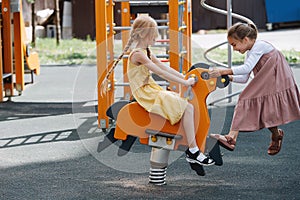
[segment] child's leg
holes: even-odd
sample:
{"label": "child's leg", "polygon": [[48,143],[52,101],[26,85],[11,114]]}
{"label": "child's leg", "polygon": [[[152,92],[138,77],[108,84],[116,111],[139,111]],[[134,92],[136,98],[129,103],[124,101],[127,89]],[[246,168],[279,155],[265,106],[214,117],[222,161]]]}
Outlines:
{"label": "child's leg", "polygon": [[194,109],[193,105],[189,103],[184,113],[182,118],[183,122],[183,125],[186,135],[189,148],[193,148],[197,147],[196,141],[195,138],[195,133],[194,116]]}
{"label": "child's leg", "polygon": [[267,129],[269,129],[269,130],[272,134],[272,136],[276,137],[280,136],[279,135],[278,127],[271,127]]}
{"label": "child's leg", "polygon": [[229,134],[228,132],[228,136],[229,136],[236,142],[239,132],[239,131],[230,130]]}
{"label": "child's leg", "polygon": [[205,156],[202,152],[200,152],[195,139],[195,135],[194,118],[194,108],[192,104],[188,104],[188,105],[183,115],[182,121],[183,119],[183,124],[186,135],[189,148],[186,152],[187,155],[186,160],[191,163],[196,163],[202,165],[206,165],[206,166],[215,164],[214,163],[214,161]]}
{"label": "child's leg", "polygon": [[214,138],[218,140],[220,145],[230,151],[233,151],[235,148],[236,141],[239,133],[239,131],[230,130],[230,131],[227,135],[215,134],[210,134],[210,137]]}

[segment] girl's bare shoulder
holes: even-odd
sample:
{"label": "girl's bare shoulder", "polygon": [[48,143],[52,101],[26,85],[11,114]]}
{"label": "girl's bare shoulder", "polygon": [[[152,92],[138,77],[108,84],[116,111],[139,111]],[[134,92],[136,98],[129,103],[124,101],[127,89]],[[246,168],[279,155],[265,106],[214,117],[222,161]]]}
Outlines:
{"label": "girl's bare shoulder", "polygon": [[136,64],[140,64],[144,63],[147,59],[148,61],[148,58],[144,50],[142,49],[135,49],[130,53],[130,57],[129,58],[132,63]]}

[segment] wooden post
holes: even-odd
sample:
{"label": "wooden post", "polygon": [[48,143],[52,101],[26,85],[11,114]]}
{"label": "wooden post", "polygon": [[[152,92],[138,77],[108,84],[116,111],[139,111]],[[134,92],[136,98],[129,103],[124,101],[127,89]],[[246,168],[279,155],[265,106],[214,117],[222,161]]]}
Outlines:
{"label": "wooden post", "polygon": [[59,4],[59,0],[55,0],[55,17],[56,33],[56,42],[58,46],[60,43],[61,35],[60,20],[60,15]]}

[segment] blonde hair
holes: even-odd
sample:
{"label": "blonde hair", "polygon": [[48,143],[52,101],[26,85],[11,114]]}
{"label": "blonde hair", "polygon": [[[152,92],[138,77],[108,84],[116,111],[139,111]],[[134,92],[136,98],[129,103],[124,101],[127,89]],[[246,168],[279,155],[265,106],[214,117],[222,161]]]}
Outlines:
{"label": "blonde hair", "polygon": [[[147,15],[139,15],[134,21],[131,29],[130,36],[121,54],[118,58],[118,59],[114,61],[112,68],[108,71],[102,83],[101,82],[101,87],[100,92],[101,90],[101,95],[107,92],[108,80],[111,74],[114,70],[120,61],[123,57],[129,50],[133,43],[137,42],[146,38],[157,37],[158,35],[157,23],[156,22],[153,18]],[[151,54],[149,49],[147,46],[147,55],[150,59]]]}
{"label": "blonde hair", "polygon": [[236,23],[228,30],[227,37],[230,37],[240,41],[247,37],[251,39],[256,39],[257,37],[258,32],[256,26],[253,24],[247,24],[239,22],[237,23]]}

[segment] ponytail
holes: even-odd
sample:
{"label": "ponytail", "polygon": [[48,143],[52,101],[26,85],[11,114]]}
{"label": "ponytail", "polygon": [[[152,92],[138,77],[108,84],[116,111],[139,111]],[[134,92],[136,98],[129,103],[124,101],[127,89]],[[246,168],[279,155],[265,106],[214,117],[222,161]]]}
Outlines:
{"label": "ponytail", "polygon": [[112,67],[107,73],[105,76],[105,77],[101,84],[100,89],[100,93],[102,97],[103,95],[103,94],[107,92],[108,86],[108,81],[111,74],[114,70],[122,58],[123,58],[124,54],[128,51],[134,40],[132,36],[131,36],[128,41],[123,51],[119,57],[114,62]]}
{"label": "ponytail", "polygon": [[151,60],[151,52],[148,46],[146,49],[147,53],[147,57]]}
{"label": "ponytail", "polygon": [[231,37],[240,41],[247,37],[251,39],[256,39],[257,37],[258,31],[255,25],[252,23],[244,24],[246,23],[237,22],[228,30],[227,37]]}
{"label": "ponytail", "polygon": [[[149,16],[141,15],[135,19],[131,30],[130,37],[121,55],[119,56],[117,60],[115,60],[110,70],[108,71],[103,80],[100,87],[100,92],[101,96],[105,93],[107,92],[108,86],[108,81],[111,74],[114,70],[118,64],[121,59],[123,58],[124,54],[128,51],[131,46],[133,42],[143,40],[149,33],[154,34],[152,33],[156,34],[153,36],[158,36],[158,33],[157,24],[155,20]],[[147,55],[151,60],[151,52],[149,48],[147,48]],[[155,32],[151,31],[154,29]],[[144,29],[147,28],[146,30]]]}

